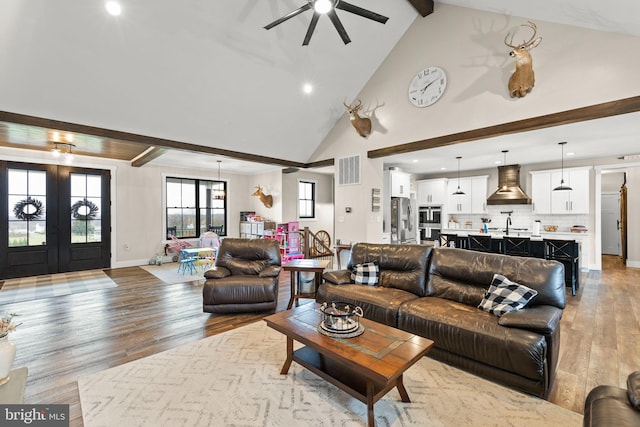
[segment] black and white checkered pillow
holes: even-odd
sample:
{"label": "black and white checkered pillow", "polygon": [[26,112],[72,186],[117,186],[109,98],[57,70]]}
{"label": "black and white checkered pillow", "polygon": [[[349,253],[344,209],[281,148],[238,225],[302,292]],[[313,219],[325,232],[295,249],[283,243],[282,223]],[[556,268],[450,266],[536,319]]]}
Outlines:
{"label": "black and white checkered pillow", "polygon": [[351,274],[351,279],[355,284],[377,285],[379,280],[379,266],[376,261],[354,265]]}
{"label": "black and white checkered pillow", "polygon": [[498,274],[494,274],[492,283],[478,307],[499,317],[508,312],[521,309],[533,298],[537,295],[537,291],[511,281],[504,276]]}

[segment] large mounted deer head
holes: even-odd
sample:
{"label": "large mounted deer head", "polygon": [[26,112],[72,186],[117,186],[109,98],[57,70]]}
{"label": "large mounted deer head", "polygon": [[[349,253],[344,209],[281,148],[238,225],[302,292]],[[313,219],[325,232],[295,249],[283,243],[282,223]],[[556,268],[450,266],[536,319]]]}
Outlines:
{"label": "large mounted deer head", "polygon": [[262,190],[262,187],[258,186],[256,186],[257,190],[253,193],[252,192],[252,196],[257,196],[266,208],[271,208],[273,204],[273,199],[272,195],[265,195]]}
{"label": "large mounted deer head", "polygon": [[533,34],[529,40],[517,45],[513,45],[513,34],[508,43],[507,40],[510,36],[509,32],[505,37],[504,43],[512,49],[508,55],[515,58],[515,70],[509,80],[508,86],[509,92],[511,97],[523,97],[531,91],[535,82],[534,73],[532,67],[532,58],[529,51],[537,46],[541,41],[541,37],[536,38],[537,28],[535,23],[530,21],[526,24],[520,25],[533,29]]}
{"label": "large mounted deer head", "polygon": [[346,109],[350,116],[351,123],[356,130],[359,135],[366,138],[371,132],[371,127],[372,127],[370,118],[366,117],[360,117],[359,112],[362,104],[360,100],[357,100],[357,105],[347,105],[345,101],[343,103]]}

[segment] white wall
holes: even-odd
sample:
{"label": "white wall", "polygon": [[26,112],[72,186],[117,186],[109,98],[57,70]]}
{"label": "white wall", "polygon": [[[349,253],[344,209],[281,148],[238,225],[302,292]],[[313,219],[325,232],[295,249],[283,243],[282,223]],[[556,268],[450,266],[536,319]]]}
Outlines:
{"label": "white wall", "polygon": [[627,266],[640,268],[640,239],[636,238],[640,235],[640,224],[639,217],[637,213],[640,212],[640,167],[626,169],[627,177],[627,262]]}
{"label": "white wall", "polygon": [[[533,91],[523,99],[510,99],[506,84],[514,66],[503,41],[506,34],[527,19],[436,3],[435,14],[417,19],[360,93],[364,107],[384,104],[375,110],[373,131],[368,139],[361,138],[353,130],[346,115],[332,130],[310,160],[340,157],[363,153],[363,182],[360,189],[336,186],[336,234],[349,236],[349,240],[374,240],[381,234],[382,226],[360,215],[343,216],[341,207],[356,200],[364,200],[363,195],[373,187],[382,188],[382,160],[367,160],[366,151],[513,121],[629,97],[640,94],[640,80],[635,77],[640,66],[640,40],[635,37],[537,21],[538,33],[544,40],[533,52],[536,85]],[[429,65],[439,66],[447,72],[448,84],[445,94],[435,105],[421,109],[411,106],[407,98],[408,83],[417,71]]]}
{"label": "white wall", "polygon": [[[323,230],[329,233],[332,243],[335,243],[334,222],[333,185],[333,175],[316,173],[304,170],[293,173],[282,174],[283,212],[283,222],[299,221],[300,229],[307,227],[313,232]],[[298,193],[298,181],[302,179],[316,182],[316,218],[312,220],[302,220],[298,219],[297,199]]]}

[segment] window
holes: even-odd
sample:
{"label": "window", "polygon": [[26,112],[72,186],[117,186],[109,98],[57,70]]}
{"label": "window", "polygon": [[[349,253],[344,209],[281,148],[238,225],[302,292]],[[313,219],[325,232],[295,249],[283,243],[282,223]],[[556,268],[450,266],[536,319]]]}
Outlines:
{"label": "window", "polygon": [[308,181],[298,181],[298,194],[299,218],[315,218],[315,191],[316,183]]}
{"label": "window", "polygon": [[9,210],[8,227],[9,247],[35,246],[46,245],[46,172],[37,170],[30,170],[8,169],[8,186],[9,190],[8,197]]}
{"label": "window", "polygon": [[167,234],[171,234],[179,238],[195,238],[210,230],[215,230],[220,235],[226,235],[226,215],[226,182],[206,180],[166,177],[166,220]]}
{"label": "window", "polygon": [[71,189],[71,243],[78,243],[101,242],[101,212],[102,202],[101,193],[102,177],[98,175],[70,173]]}

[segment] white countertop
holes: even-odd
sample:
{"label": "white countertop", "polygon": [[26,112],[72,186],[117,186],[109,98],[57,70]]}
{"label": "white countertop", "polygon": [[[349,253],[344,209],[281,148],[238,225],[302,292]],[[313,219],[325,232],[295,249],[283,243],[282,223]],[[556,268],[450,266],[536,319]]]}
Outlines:
{"label": "white countertop", "polygon": [[[528,230],[524,231],[520,230],[510,230],[509,236],[516,237],[529,237],[533,240],[541,240],[545,238],[554,239],[554,238],[575,240],[580,238],[580,236],[589,236],[589,232],[577,232],[565,231],[547,232],[543,231],[540,235],[536,236],[532,235],[532,231]],[[453,229],[449,228],[444,228],[441,232],[445,234],[455,234],[463,237],[469,235],[469,234],[478,235],[482,234],[479,229],[475,229],[457,228]],[[488,234],[492,237],[498,239],[504,237],[505,233],[501,231],[493,230],[495,231],[490,230]]]}

